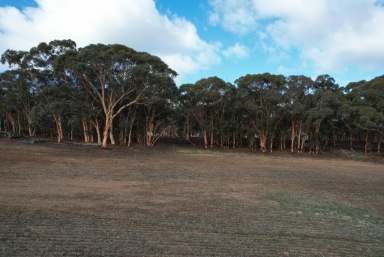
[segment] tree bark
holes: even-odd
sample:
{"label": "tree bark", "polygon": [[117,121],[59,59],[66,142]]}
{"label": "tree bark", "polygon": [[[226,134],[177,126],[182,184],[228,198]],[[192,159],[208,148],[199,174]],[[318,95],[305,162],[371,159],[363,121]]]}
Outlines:
{"label": "tree bark", "polygon": [[263,133],[261,134],[260,135],[260,149],[263,153],[267,152],[267,136]]}
{"label": "tree bark", "polygon": [[295,152],[294,151],[295,140],[296,134],[296,124],[293,120],[292,122],[291,129],[291,153]]}
{"label": "tree bark", "polygon": [[32,137],[36,134],[35,133],[31,126],[28,124],[28,132],[30,137]]}
{"label": "tree bark", "polygon": [[353,151],[354,150],[353,147],[353,135],[351,132],[350,137],[350,150]]}
{"label": "tree bark", "polygon": [[274,138],[274,136],[273,134],[270,138],[270,151],[272,154],[273,150]]}
{"label": "tree bark", "polygon": [[103,137],[101,147],[103,148],[107,148],[108,142],[108,137],[110,138],[111,144],[115,144],[113,132],[113,122],[114,118],[118,115],[124,110],[137,103],[141,94],[136,95],[135,99],[127,103],[123,104],[124,101],[127,97],[135,92],[133,89],[122,93],[118,95],[113,93],[113,91],[106,91],[107,85],[105,73],[101,72],[96,75],[98,80],[99,88],[88,78],[86,74],[82,74],[82,78],[85,83],[84,84],[85,87],[94,99],[99,102],[104,111],[105,125],[103,131]]}
{"label": "tree bark", "polygon": [[35,135],[35,131],[32,125],[33,122],[32,117],[31,111],[29,111],[27,111],[30,110],[28,107],[28,110],[26,109],[24,111],[24,115],[25,115],[28,126],[28,133],[30,137],[36,136]]}
{"label": "tree bark", "polygon": [[283,151],[284,150],[283,143],[283,137],[284,136],[280,135],[280,151]]}
{"label": "tree bark", "polygon": [[99,121],[96,119],[95,118],[94,124],[93,124],[96,131],[97,137],[97,139],[98,145],[102,145],[101,134],[100,130]]}
{"label": "tree bark", "polygon": [[232,135],[233,139],[233,141],[232,144],[233,142],[232,148],[235,149],[236,147],[236,135],[234,131],[233,133],[233,137]]}
{"label": "tree bark", "polygon": [[206,149],[208,149],[208,133],[207,129],[203,129],[203,133],[204,147]]}
{"label": "tree bark", "polygon": [[14,119],[12,115],[13,114],[7,113],[6,116],[9,123],[11,126],[13,136],[14,135],[16,134],[16,124]]}
{"label": "tree bark", "polygon": [[149,146],[153,146],[154,127],[154,122],[151,120],[147,127],[146,136],[146,146],[151,147]]}
{"label": "tree bark", "polygon": [[214,142],[214,129],[213,124],[213,120],[212,118],[211,122],[210,141],[210,148],[213,148]]}
{"label": "tree bark", "polygon": [[301,139],[300,152],[301,153],[305,152],[304,151],[304,145],[306,140]]}
{"label": "tree bark", "polygon": [[84,118],[82,121],[83,128],[84,140],[85,143],[89,143],[90,139],[89,141],[89,130],[87,121]]}
{"label": "tree bark", "polygon": [[105,123],[103,131],[102,148],[107,148],[108,146],[108,139],[110,135],[110,131],[112,122],[112,114],[110,113],[106,113],[105,116]]}
{"label": "tree bark", "polygon": [[128,139],[127,146],[130,147],[132,143],[132,137],[133,123],[130,127],[130,129],[128,135]]}
{"label": "tree bark", "polygon": [[135,108],[134,116],[131,121],[130,123],[130,127],[128,137],[128,147],[130,147],[132,143],[132,134],[133,128],[136,118],[136,110]]}
{"label": "tree bark", "polygon": [[302,139],[302,121],[300,121],[298,134],[297,137],[297,143],[298,151],[299,153],[303,152],[303,147],[302,147],[303,145],[301,141]]}
{"label": "tree bark", "polygon": [[368,131],[365,136],[365,145],[364,149],[366,156],[368,154],[369,140],[369,136]]}
{"label": "tree bark", "polygon": [[22,134],[22,128],[20,118],[20,114],[18,111],[17,116],[17,122],[18,132],[18,136],[21,136]]}
{"label": "tree bark", "polygon": [[61,143],[64,137],[64,133],[62,123],[62,119],[60,115],[54,114],[53,113],[54,120],[56,124],[57,136],[57,142],[60,143]]}
{"label": "tree bark", "polygon": [[113,125],[113,119],[111,122],[109,133],[110,141],[112,145],[115,145],[116,144],[114,136]]}

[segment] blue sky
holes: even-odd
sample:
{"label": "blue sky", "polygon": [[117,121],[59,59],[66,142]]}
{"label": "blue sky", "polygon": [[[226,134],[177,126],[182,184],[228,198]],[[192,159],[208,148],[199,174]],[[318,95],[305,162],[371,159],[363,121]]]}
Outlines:
{"label": "blue sky", "polygon": [[[230,82],[245,74],[267,72],[289,75],[294,74],[302,74],[314,77],[320,74],[327,73],[335,77],[339,84],[344,85],[349,82],[375,77],[384,73],[384,37],[381,29],[384,25],[384,7],[373,0],[343,0],[339,1],[323,0],[306,1],[302,0],[195,0],[191,1],[171,0],[128,0],[68,0],[64,1],[56,0],[0,0],[0,50],[11,48],[30,48],[32,43],[59,38],[72,38],[78,42],[80,46],[96,41],[104,43],[124,43],[139,50],[148,51],[158,55],[170,64],[180,75],[178,83],[190,83],[204,77],[216,75]],[[94,8],[84,12],[91,2]],[[10,5],[19,9],[4,8]],[[28,12],[25,7],[32,7]]]}
{"label": "blue sky", "polygon": [[158,0],[157,5],[160,11],[173,14],[180,15],[187,18],[194,23],[198,30],[200,36],[204,39],[210,42],[218,42],[226,46],[230,46],[240,42],[250,48],[253,48],[249,58],[240,59],[226,59],[208,70],[203,70],[189,76],[187,80],[193,82],[203,77],[214,76],[218,76],[228,81],[232,82],[237,78],[247,73],[270,72],[274,72],[274,65],[267,60],[267,55],[255,46],[254,45],[255,41],[252,35],[242,36],[235,35],[220,28],[221,27],[212,26],[208,23],[208,19],[210,4],[205,0],[184,1],[172,0]]}

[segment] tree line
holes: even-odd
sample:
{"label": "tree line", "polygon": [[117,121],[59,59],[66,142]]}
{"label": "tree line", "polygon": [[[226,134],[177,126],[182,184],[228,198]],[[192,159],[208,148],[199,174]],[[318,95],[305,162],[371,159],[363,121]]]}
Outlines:
{"label": "tree line", "polygon": [[27,51],[6,50],[1,57],[1,62],[10,68],[0,74],[0,131],[15,137],[22,136],[55,137],[59,143],[65,140],[81,140],[87,143],[96,143],[105,149],[110,144],[128,145],[139,144],[154,146],[162,136],[179,137],[205,148],[248,148],[252,151],[271,152],[275,150],[318,153],[340,148],[380,152],[384,136],[384,75],[368,81],[355,82],[341,88],[330,75],[320,75],[315,80],[305,76],[284,76],[267,73],[246,75],[239,78],[233,84],[216,77],[202,79],[193,84],[185,84],[177,87],[174,80],[178,74],[158,57],[144,52],[139,52],[123,45],[92,44],[79,49],[73,40],[56,40],[48,43],[41,43]]}

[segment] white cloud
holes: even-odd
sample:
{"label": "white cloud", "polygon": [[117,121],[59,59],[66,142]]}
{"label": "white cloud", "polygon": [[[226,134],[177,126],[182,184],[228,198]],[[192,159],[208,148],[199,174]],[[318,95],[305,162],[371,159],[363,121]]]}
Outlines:
{"label": "white cloud", "polygon": [[254,16],[252,10],[252,2],[248,0],[210,0],[210,3],[213,8],[209,15],[209,21],[211,25],[217,25],[221,24],[226,30],[236,33],[243,34],[251,30],[252,26],[256,23],[257,19]]}
{"label": "white cloud", "polygon": [[229,31],[241,34],[253,32],[257,35],[264,35],[261,40],[272,42],[271,48],[287,51],[298,49],[303,60],[310,60],[319,70],[326,71],[343,68],[350,65],[356,65],[363,68],[375,70],[384,68],[384,34],[381,30],[384,26],[384,7],[375,0],[278,0],[211,0],[212,11],[209,17],[215,17],[213,25],[219,25]]}
{"label": "white cloud", "polygon": [[249,57],[249,49],[245,46],[239,43],[237,43],[232,46],[229,47],[223,51],[223,55],[228,58],[233,58],[244,59]]}
{"label": "white cloud", "polygon": [[176,16],[172,17],[159,13],[153,0],[36,0],[37,7],[31,7],[21,10],[11,7],[0,7],[0,52],[9,48],[16,49],[27,49],[43,41],[50,41],[54,39],[65,39],[69,38],[75,40],[80,47],[92,43],[122,43],[141,51],[146,51],[160,56],[174,69],[182,75],[192,73],[209,67],[221,61],[217,45],[206,42],[199,37],[196,27],[186,19]]}

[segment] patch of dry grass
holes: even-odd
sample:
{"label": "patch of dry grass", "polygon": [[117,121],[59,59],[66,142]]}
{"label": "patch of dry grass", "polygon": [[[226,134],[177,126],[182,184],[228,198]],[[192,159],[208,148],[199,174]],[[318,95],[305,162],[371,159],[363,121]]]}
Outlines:
{"label": "patch of dry grass", "polygon": [[346,160],[331,160],[196,150],[192,148],[172,147],[148,150],[143,149],[102,151],[96,147],[92,147],[45,144],[31,145],[0,141],[0,256],[200,256],[384,256],[384,165]]}

